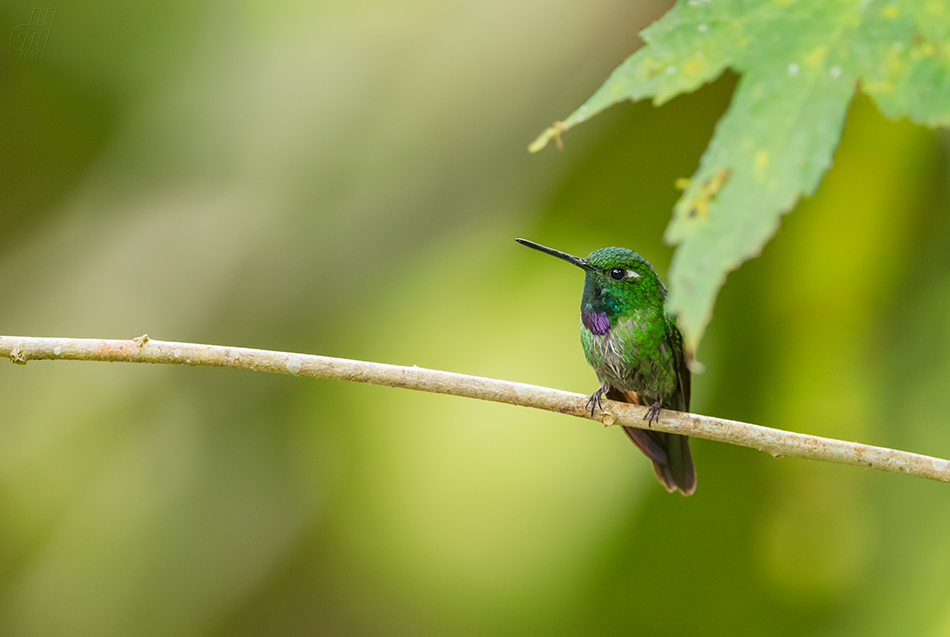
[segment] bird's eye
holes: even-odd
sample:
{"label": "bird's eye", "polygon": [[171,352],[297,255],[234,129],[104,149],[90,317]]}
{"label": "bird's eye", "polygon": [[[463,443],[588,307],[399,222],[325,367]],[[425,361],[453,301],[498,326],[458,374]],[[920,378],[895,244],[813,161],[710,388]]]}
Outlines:
{"label": "bird's eye", "polygon": [[622,281],[626,276],[627,272],[624,268],[614,267],[609,272],[609,276],[613,279],[617,281]]}

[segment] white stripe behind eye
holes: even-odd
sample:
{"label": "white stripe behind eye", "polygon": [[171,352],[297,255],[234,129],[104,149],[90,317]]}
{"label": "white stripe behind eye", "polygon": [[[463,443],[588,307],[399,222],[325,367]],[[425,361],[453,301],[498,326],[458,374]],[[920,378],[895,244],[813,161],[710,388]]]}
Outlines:
{"label": "white stripe behind eye", "polygon": [[640,278],[640,275],[634,271],[627,269],[626,272],[626,278]]}

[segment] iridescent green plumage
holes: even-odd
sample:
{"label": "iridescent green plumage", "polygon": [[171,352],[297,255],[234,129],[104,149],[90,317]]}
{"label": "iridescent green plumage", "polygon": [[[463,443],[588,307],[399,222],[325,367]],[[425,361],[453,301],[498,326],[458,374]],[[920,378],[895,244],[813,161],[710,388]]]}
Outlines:
{"label": "iridescent green plumage", "polygon": [[[690,377],[681,336],[673,317],[666,314],[666,288],[648,262],[639,255],[627,249],[615,247],[598,249],[583,259],[518,238],[519,243],[565,260],[585,270],[586,274],[581,307],[581,338],[587,361],[595,371],[602,386],[590,397],[591,410],[600,406],[601,397],[650,406],[646,418],[649,424],[658,417],[662,408],[689,411]],[[653,462],[656,475],[669,491],[680,490],[685,496],[694,493],[696,481],[687,437],[648,429],[624,427],[626,434]]]}

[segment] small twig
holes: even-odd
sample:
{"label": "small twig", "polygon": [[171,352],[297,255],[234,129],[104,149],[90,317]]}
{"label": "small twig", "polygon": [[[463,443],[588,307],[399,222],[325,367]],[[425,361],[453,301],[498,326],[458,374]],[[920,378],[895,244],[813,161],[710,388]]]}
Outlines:
{"label": "small twig", "polygon": [[[605,400],[605,409],[592,417],[586,408],[587,396],[533,385],[435,370],[302,354],[233,347],[159,341],[143,337],[127,340],[14,337],[0,335],[0,354],[19,364],[32,360],[77,360],[150,363],[242,368],[259,371],[317,378],[337,379],[461,396],[547,410],[599,421],[606,425],[644,426],[645,407]],[[745,423],[663,409],[661,420],[653,425],[654,429],[757,449],[778,456],[797,457],[872,468],[950,483],[950,461],[907,452],[774,429]]]}

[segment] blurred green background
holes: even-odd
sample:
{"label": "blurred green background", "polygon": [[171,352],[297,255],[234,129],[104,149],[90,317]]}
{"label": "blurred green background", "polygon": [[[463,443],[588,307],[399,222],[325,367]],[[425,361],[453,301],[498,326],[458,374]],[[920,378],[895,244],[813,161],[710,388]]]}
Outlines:
{"label": "blurred green background", "polygon": [[[577,329],[582,273],[513,243],[521,235],[580,255],[609,244],[637,249],[665,274],[672,250],[661,242],[680,178],[691,175],[736,82],[732,76],[662,107],[621,104],[565,137],[565,150],[529,155],[525,146],[540,130],[578,106],[639,43],[636,33],[670,6],[664,2],[495,0],[114,2],[59,2],[43,58],[22,59],[12,45],[0,45],[0,334],[124,338],[139,336],[307,352],[453,370],[590,393],[597,383],[583,358]],[[0,635],[895,635],[950,636],[950,489],[942,483],[768,455],[723,444],[693,441],[700,489],[689,499],[664,493],[645,458],[616,430],[533,410],[384,388],[215,369],[44,362],[0,367]],[[950,457],[950,162],[946,135],[882,118],[866,98],[856,99],[834,165],[815,197],[798,205],[760,257],[729,277],[699,355],[707,370],[693,379],[695,412]],[[33,2],[0,2],[3,34],[30,20]]]}

